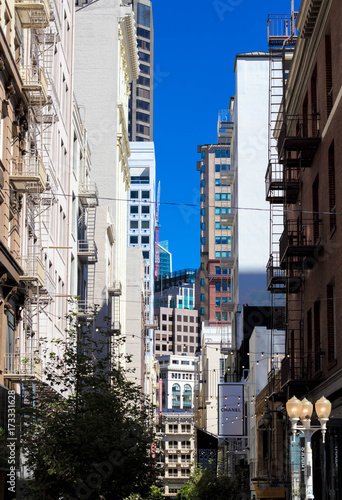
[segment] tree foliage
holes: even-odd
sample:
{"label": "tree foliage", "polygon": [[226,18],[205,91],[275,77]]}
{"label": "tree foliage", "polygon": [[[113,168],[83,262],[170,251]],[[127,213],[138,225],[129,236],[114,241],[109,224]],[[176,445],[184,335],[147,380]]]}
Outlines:
{"label": "tree foliage", "polygon": [[151,443],[156,441],[153,430],[153,409],[138,386],[128,381],[120,365],[122,358],[117,354],[115,364],[112,363],[113,353],[120,352],[121,342],[118,338],[109,336],[107,329],[95,330],[94,322],[79,324],[74,313],[68,315],[69,324],[66,341],[56,340],[54,352],[50,354],[45,373],[46,381],[59,391],[49,389],[47,384],[34,384],[26,387],[26,399],[29,403],[23,410],[21,444],[32,479],[27,482],[25,496],[31,500],[84,499],[121,500],[133,493],[147,496],[158,473],[150,451]]}
{"label": "tree foliage", "polygon": [[190,479],[189,483],[185,484],[178,492],[176,498],[178,500],[222,500],[223,498],[226,500],[236,500],[240,498],[239,495],[245,491],[247,486],[245,482],[242,474],[238,473],[233,477],[228,476],[222,472],[217,473],[213,466],[203,470],[199,465],[193,473]]}

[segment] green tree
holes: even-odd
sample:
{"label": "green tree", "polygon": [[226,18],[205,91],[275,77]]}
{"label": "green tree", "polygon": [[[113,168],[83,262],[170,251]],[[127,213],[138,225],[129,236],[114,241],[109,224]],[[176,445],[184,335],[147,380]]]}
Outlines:
{"label": "green tree", "polygon": [[213,466],[203,470],[199,465],[190,478],[190,481],[179,490],[176,496],[177,500],[220,500],[223,498],[227,500],[237,500],[242,492],[247,490],[242,475],[238,472],[236,476],[232,477],[229,477],[223,473],[217,473]]}
{"label": "green tree", "polygon": [[110,329],[95,329],[95,315],[93,321],[78,323],[76,314],[70,313],[68,317],[69,325],[66,341],[55,340],[55,352],[50,354],[45,372],[46,380],[59,391],[49,390],[48,385],[36,384],[26,388],[30,405],[24,409],[22,416],[22,428],[21,443],[32,478],[24,488],[24,495],[31,500],[81,499],[121,500],[132,493],[146,496],[158,473],[150,451],[151,443],[155,441],[153,422],[153,409],[142,393],[141,388],[128,381],[123,370],[119,368],[122,358],[117,353],[114,367],[109,352],[119,353],[122,347],[120,338],[109,336]]}
{"label": "green tree", "polygon": [[148,500],[163,500],[164,498],[164,497],[160,489],[156,485],[152,485],[150,488],[149,494],[148,496]]}

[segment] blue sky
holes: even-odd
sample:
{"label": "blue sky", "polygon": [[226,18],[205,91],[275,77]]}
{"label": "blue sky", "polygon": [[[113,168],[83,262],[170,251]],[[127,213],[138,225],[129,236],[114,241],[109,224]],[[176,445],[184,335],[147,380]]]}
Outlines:
{"label": "blue sky", "polygon": [[[162,0],[152,0],[153,6],[155,47],[154,62],[154,137],[157,167],[157,182],[161,181],[160,230],[160,240],[169,240],[169,249],[173,255],[173,270],[189,267],[200,267],[200,243],[199,206],[200,199],[199,174],[196,169],[196,163],[199,158],[196,147],[200,144],[215,143],[218,110],[228,108],[230,98],[234,93],[234,62],[236,54],[254,51],[267,51],[267,14],[282,14],[291,12],[291,0],[191,0],[180,2],[173,2]],[[295,9],[299,9],[300,0],[295,0]]]}

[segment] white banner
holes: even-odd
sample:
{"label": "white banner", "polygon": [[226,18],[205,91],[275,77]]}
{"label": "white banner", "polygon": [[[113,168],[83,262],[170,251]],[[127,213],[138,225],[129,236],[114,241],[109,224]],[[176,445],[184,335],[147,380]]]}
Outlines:
{"label": "white banner", "polygon": [[229,436],[244,436],[244,414],[243,391],[243,384],[231,383],[220,383],[218,386],[218,436],[222,437]]}

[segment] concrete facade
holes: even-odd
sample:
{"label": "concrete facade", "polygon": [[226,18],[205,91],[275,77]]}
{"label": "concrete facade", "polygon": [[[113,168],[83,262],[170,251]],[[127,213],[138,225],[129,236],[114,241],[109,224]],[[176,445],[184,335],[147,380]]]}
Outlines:
{"label": "concrete facade", "polygon": [[128,132],[130,141],[153,141],[153,103],[154,81],[154,35],[153,26],[152,3],[150,0],[130,0],[128,3],[132,5],[135,16],[137,27],[137,37],[140,74],[139,78],[131,83],[131,94],[129,104],[129,115]]}
{"label": "concrete facade", "polygon": [[195,460],[195,434],[193,409],[195,377],[197,377],[197,357],[185,355],[168,355],[158,357],[160,372],[160,378],[162,382],[162,394],[158,396],[162,398],[162,425],[163,439],[165,443],[164,460],[164,475],[162,479],[165,498],[174,497],[177,492],[189,479],[192,467]]}
{"label": "concrete facade", "polygon": [[[127,130],[128,126],[128,100],[130,92],[130,83],[138,77],[139,71],[135,23],[132,8],[107,0],[88,4],[78,5],[76,9],[75,66],[75,87],[78,101],[83,110],[83,119],[88,131],[88,137],[93,159],[93,177],[98,186],[100,206],[108,206],[109,216],[114,226],[108,225],[104,230],[114,234],[112,260],[110,266],[105,263],[101,266],[107,274],[106,280],[96,274],[94,299],[100,306],[102,314],[111,316],[112,330],[117,334],[125,334],[127,323],[126,293],[127,275],[127,196],[130,183],[128,160],[130,153]],[[99,259],[105,254],[105,247],[98,246]]]}

